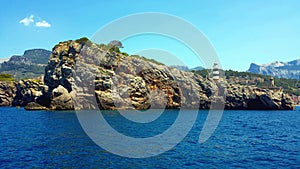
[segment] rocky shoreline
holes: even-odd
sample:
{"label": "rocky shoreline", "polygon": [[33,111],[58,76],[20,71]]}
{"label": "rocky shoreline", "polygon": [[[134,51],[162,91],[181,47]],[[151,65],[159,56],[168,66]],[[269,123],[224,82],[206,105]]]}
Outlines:
{"label": "rocky shoreline", "polygon": [[[25,107],[26,110],[62,110],[85,109],[96,108],[112,110],[121,109],[138,109],[161,108],[177,109],[181,108],[194,109],[208,109],[215,103],[220,103],[226,109],[255,110],[293,110],[295,106],[288,94],[281,90],[264,89],[251,86],[246,86],[233,84],[229,84],[223,80],[216,82],[208,78],[204,78],[199,75],[189,72],[182,71],[146,60],[142,58],[128,56],[120,52],[117,47],[109,48],[106,46],[92,43],[86,39],[80,39],[78,40],[61,42],[54,47],[45,70],[44,81],[40,82],[33,80],[21,80],[18,82],[0,82],[0,106],[16,106]],[[96,98],[96,105],[91,102],[88,98]]]}

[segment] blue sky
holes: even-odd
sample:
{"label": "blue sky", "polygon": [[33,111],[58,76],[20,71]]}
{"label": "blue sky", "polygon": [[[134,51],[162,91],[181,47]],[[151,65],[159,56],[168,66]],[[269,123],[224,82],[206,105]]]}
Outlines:
{"label": "blue sky", "polygon": [[[39,48],[43,48],[51,50],[54,45],[60,41],[79,38],[84,36],[91,37],[98,30],[105,25],[114,20],[124,16],[136,13],[149,12],[161,12],[177,16],[188,21],[194,25],[206,35],[215,48],[222,64],[223,68],[237,70],[247,70],[252,62],[260,64],[276,61],[288,61],[300,58],[300,1],[294,1],[290,0],[286,1],[272,0],[257,1],[253,0],[243,1],[235,0],[196,1],[168,0],[162,1],[154,0],[148,1],[144,0],[94,1],[59,1],[53,0],[49,1],[37,0],[25,1],[17,0],[2,0],[0,8],[1,13],[0,18],[0,35],[1,39],[0,43],[1,49],[0,54],[0,58],[6,58],[14,54],[22,54],[26,49]],[[153,47],[141,38],[132,38],[131,40],[123,43],[124,47],[123,51],[131,54],[146,47],[152,48]],[[170,52],[183,60],[191,53],[177,48],[175,42],[173,49],[171,44],[162,42],[156,43],[161,49],[172,50]],[[192,61],[186,60],[186,64],[191,67],[196,67],[199,63]],[[30,23],[30,19],[35,20]],[[152,37],[154,42],[156,37]]]}

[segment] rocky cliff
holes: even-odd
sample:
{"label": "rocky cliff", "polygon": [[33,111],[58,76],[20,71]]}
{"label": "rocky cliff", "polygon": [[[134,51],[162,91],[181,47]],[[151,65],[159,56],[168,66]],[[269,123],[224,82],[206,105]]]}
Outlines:
{"label": "rocky cliff", "polygon": [[17,82],[0,82],[0,106],[18,106],[23,107],[27,105],[27,104],[31,102],[35,102],[38,97],[42,95],[42,90],[43,84],[34,80],[21,80]]}
{"label": "rocky cliff", "polygon": [[0,106],[11,106],[16,93],[16,88],[13,82],[0,82]]}
{"label": "rocky cliff", "polygon": [[[208,109],[216,103],[223,104],[226,109],[252,109],[289,110],[295,108],[290,98],[281,90],[276,91],[269,89],[262,89],[254,87],[228,84],[226,81],[221,80],[216,83],[208,78],[203,78],[199,75],[189,72],[183,71],[152,62],[141,57],[133,57],[122,54],[117,47],[96,44],[92,43],[86,39],[81,39],[74,41],[67,41],[57,44],[53,49],[47,65],[45,69],[44,84],[38,84],[31,82],[22,81],[12,85],[11,92],[5,93],[7,85],[0,86],[0,102],[7,105],[11,104],[15,105],[24,106],[28,110],[48,109],[53,110],[86,109],[99,107],[101,109],[136,109],[165,108]],[[6,96],[13,98],[3,101],[1,99]]]}

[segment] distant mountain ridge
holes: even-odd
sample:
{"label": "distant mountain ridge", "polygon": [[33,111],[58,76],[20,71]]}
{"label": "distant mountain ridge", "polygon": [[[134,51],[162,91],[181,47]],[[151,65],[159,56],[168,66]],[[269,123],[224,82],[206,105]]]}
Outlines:
{"label": "distant mountain ridge", "polygon": [[278,61],[266,64],[259,65],[254,63],[251,63],[250,67],[248,70],[248,72],[266,75],[269,75],[280,78],[285,78],[296,79],[300,80],[300,59],[299,59],[297,60],[296,60],[288,62],[280,62]]}
{"label": "distant mountain ridge", "polygon": [[178,65],[173,65],[169,67],[171,67],[176,68],[180,70],[186,71],[190,71],[195,70],[193,71],[203,70],[204,68],[200,66],[194,67],[195,68],[190,68],[186,66]]}
{"label": "distant mountain ridge", "polygon": [[15,55],[11,56],[9,60],[4,62],[0,64],[0,73],[10,74],[15,78],[19,79],[24,78],[32,78],[37,77],[44,73],[45,67],[48,62],[49,56],[50,58],[51,51],[50,51],[43,49],[29,49],[31,50],[26,50],[23,55]]}
{"label": "distant mountain ridge", "polygon": [[49,58],[51,53],[52,52],[44,49],[32,49],[30,50],[26,50],[23,55],[23,57],[28,58],[32,63],[37,64],[47,64]]}

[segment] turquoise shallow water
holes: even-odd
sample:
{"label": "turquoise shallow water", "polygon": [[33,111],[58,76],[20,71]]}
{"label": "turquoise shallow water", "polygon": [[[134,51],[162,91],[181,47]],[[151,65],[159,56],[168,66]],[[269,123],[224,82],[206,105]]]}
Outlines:
{"label": "turquoise shallow water", "polygon": [[[138,159],[126,158],[111,154],[98,146],[85,134],[80,125],[74,112],[70,111],[42,111],[28,112],[23,109],[9,108],[0,108],[0,168],[300,168],[300,107],[295,111],[225,111],[217,129],[210,139],[202,144],[198,144],[198,138],[207,115],[207,111],[199,111],[197,120],[192,129],[182,142],[172,149],[160,155],[143,159]],[[148,124],[139,124],[130,122],[114,111],[104,111],[105,117],[114,128],[120,132],[135,137],[149,137],[160,133],[167,129],[174,121],[179,113],[175,110],[167,110],[160,118],[153,122]]]}

